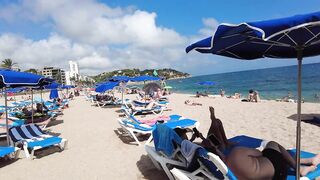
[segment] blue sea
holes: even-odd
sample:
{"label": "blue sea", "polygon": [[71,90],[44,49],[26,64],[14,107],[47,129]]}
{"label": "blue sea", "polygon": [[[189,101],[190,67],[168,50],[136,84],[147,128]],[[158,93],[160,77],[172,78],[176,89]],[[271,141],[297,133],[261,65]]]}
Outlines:
{"label": "blue sea", "polygon": [[[242,97],[247,96],[250,89],[256,90],[259,92],[261,99],[269,99],[267,100],[282,98],[290,93],[297,98],[297,66],[285,66],[287,67],[282,67],[263,69],[217,74],[197,76],[184,79],[168,80],[166,83],[174,88],[170,91],[182,93],[190,93],[195,94],[196,91],[206,91],[212,94],[219,94],[221,88],[226,92],[226,95],[232,95],[237,92],[242,94]],[[319,98],[320,96],[320,63],[313,64],[305,64],[302,68],[302,95],[305,102],[320,102]],[[198,85],[197,83],[204,81],[212,81],[217,84],[210,86]]]}

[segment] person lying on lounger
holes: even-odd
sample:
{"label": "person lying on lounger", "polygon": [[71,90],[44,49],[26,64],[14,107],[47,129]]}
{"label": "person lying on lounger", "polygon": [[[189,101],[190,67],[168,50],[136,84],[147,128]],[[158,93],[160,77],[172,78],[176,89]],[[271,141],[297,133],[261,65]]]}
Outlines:
{"label": "person lying on lounger", "polygon": [[[226,137],[224,129],[221,121],[215,117],[213,107],[210,107],[211,117],[212,123],[209,130],[208,137],[212,135],[217,139],[213,141],[209,138],[203,139],[202,145],[208,150],[218,155],[222,161],[224,161],[236,176],[240,179],[260,179],[285,180],[287,176],[288,168],[290,167],[295,169],[296,165],[295,159],[289,154],[285,148],[276,142],[272,141],[268,142],[265,147],[262,151],[253,148],[239,147],[234,147],[229,155],[225,155],[222,153],[223,149],[231,146]],[[320,162],[320,154],[319,154],[312,158],[301,158],[300,163],[308,166],[301,166],[300,171],[301,175],[305,176],[306,174],[315,170],[317,166]],[[203,135],[199,134],[199,138]]]}
{"label": "person lying on lounger", "polygon": [[145,106],[138,106],[134,105],[134,103],[131,104],[133,110],[138,111],[140,110],[151,109],[155,106],[165,106],[161,104],[160,104],[153,100],[149,101],[149,103]]}
{"label": "person lying on lounger", "polygon": [[197,106],[197,105],[202,106],[202,104],[201,103],[197,103],[193,101],[187,100],[184,102],[186,105]]}
{"label": "person lying on lounger", "polygon": [[49,110],[47,106],[46,107],[44,103],[37,103],[36,106],[36,113],[43,113],[47,114],[47,113]]}

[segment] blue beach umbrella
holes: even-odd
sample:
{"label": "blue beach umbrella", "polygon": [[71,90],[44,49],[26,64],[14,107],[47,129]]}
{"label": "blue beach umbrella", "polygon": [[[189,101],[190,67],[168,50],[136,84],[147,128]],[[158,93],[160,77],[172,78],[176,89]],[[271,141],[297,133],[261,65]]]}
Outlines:
{"label": "blue beach umbrella", "polygon": [[63,89],[68,89],[75,88],[75,86],[69,85],[61,85],[60,88]]}
{"label": "blue beach umbrella", "polygon": [[[43,86],[51,83],[54,80],[45,77],[30,73],[13,71],[9,70],[0,70],[0,88],[4,88],[5,104],[6,120],[6,124],[7,142],[9,146],[8,123],[8,118],[7,99],[7,94],[6,89],[9,88],[22,87],[26,87]],[[33,103],[33,98],[32,101]]]}
{"label": "blue beach umbrella", "polygon": [[11,88],[6,90],[7,93],[18,93],[23,91],[27,89],[22,87],[18,87],[16,88]]}
{"label": "blue beach umbrella", "polygon": [[16,87],[25,86],[23,87],[30,86],[43,86],[49,84],[54,81],[52,79],[46,78],[42,76],[30,73],[13,71],[9,70],[0,70],[0,88],[7,87]]}
{"label": "blue beach umbrella", "polygon": [[127,82],[131,80],[131,78],[127,76],[114,76],[110,78],[109,77],[109,81],[114,81],[117,82],[115,81],[123,82]]}
{"label": "blue beach umbrella", "polygon": [[119,86],[121,87],[122,100],[122,104],[123,104],[124,90],[125,87],[127,82],[131,80],[131,78],[127,76],[113,76],[113,77],[109,79],[109,81],[120,82]]}
{"label": "blue beach umbrella", "polygon": [[115,87],[119,85],[120,82],[115,82],[109,81],[107,82],[106,82],[96,87],[95,92],[104,93],[106,91],[111,90]]}
{"label": "blue beach umbrella", "polygon": [[201,82],[196,83],[200,85],[210,86],[214,85],[217,83],[210,81],[205,81]]}
{"label": "blue beach umbrella", "polygon": [[206,38],[187,47],[186,52],[193,50],[203,53],[210,53],[235,58],[245,60],[250,60],[267,57],[272,58],[297,58],[298,62],[298,84],[297,88],[298,92],[297,115],[297,129],[296,144],[297,154],[296,158],[297,162],[296,174],[296,178],[300,177],[300,152],[301,130],[301,69],[303,57],[315,56],[320,54],[320,12],[313,13],[272,20],[255,22],[243,23],[237,25],[227,24],[223,24],[219,25],[214,36]]}
{"label": "blue beach umbrella", "polygon": [[48,85],[44,86],[44,89],[56,89],[61,87],[62,85],[58,83],[54,82]]}
{"label": "blue beach umbrella", "polygon": [[59,98],[58,90],[56,89],[51,89],[49,97],[50,99],[54,99]]}
{"label": "blue beach umbrella", "polygon": [[162,80],[158,77],[146,75],[141,75],[143,76],[139,76],[131,78],[130,82],[131,81],[137,82],[148,81],[155,81]]}

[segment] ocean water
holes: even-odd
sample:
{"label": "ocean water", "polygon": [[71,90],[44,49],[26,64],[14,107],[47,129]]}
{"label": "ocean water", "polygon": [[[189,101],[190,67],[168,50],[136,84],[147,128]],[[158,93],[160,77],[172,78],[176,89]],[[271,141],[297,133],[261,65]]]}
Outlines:
{"label": "ocean water", "polygon": [[[281,98],[288,95],[289,91],[296,99],[297,95],[297,66],[288,66],[282,67],[236,72],[199,76],[197,76],[184,79],[168,80],[166,83],[174,88],[170,91],[182,93],[190,93],[194,94],[198,91],[206,91],[212,94],[219,94],[221,88],[224,90],[226,95],[232,95],[237,92],[242,94],[242,97],[247,97],[249,89],[257,90],[262,99],[274,99]],[[313,64],[306,64],[302,66],[302,95],[305,102],[320,102],[320,63]],[[208,86],[198,85],[197,82],[201,82],[203,81],[212,81],[216,83],[214,86]]]}

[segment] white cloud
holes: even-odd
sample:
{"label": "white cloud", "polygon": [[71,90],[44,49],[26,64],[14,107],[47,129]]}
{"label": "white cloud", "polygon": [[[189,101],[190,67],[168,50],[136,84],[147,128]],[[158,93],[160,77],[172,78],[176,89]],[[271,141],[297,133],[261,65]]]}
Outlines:
{"label": "white cloud", "polygon": [[[187,56],[183,50],[194,37],[186,37],[181,35],[173,29],[157,26],[156,21],[157,13],[139,10],[133,7],[116,8],[112,8],[95,0],[57,0],[53,1],[41,0],[22,0],[15,4],[10,4],[4,7],[0,7],[0,19],[4,20],[10,23],[26,22],[30,21],[34,24],[50,24],[51,30],[51,34],[47,38],[36,40],[24,37],[20,35],[8,33],[4,33],[0,35],[0,59],[11,58],[20,65],[22,69],[35,68],[40,68],[46,65],[68,68],[67,64],[68,60],[73,60],[78,61],[82,72],[93,74],[123,68],[158,68],[171,67],[186,71],[194,66],[195,61],[191,60],[194,56]],[[203,36],[212,31],[218,23],[212,18],[203,19],[204,28],[199,31],[200,35]]]}
{"label": "white cloud", "polygon": [[202,21],[205,27],[199,30],[199,33],[205,36],[212,36],[215,32],[219,24],[217,20],[213,18],[206,18],[202,19]]}

